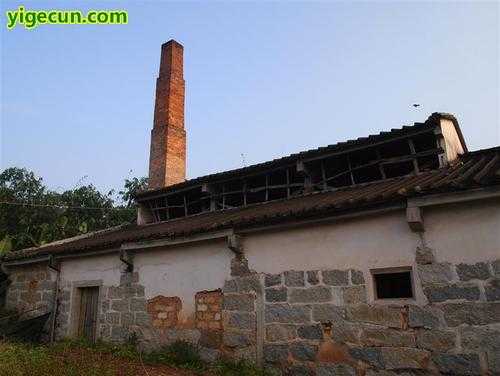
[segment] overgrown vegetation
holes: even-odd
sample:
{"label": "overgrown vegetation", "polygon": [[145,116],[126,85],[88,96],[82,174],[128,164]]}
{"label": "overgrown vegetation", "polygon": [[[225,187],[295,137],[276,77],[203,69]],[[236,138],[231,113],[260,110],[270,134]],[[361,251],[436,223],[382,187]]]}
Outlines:
{"label": "overgrown vegetation", "polygon": [[147,182],[146,178],[140,178],[126,179],[123,189],[117,192],[100,193],[93,184],[81,185],[61,193],[49,189],[45,186],[41,177],[36,176],[33,172],[19,168],[9,168],[0,173],[0,256],[4,252],[35,246],[39,246],[49,242],[134,221],[136,215],[132,197],[134,192],[145,187]]}
{"label": "overgrown vegetation", "polygon": [[176,341],[170,345],[144,355],[145,361],[152,364],[170,364],[174,366],[188,369],[200,372],[206,369],[206,366],[202,360],[196,348],[190,343],[183,341]]}
{"label": "overgrown vegetation", "polygon": [[[91,344],[84,340],[72,340],[58,343],[52,346],[38,346],[7,342],[0,342],[0,376],[76,376],[147,375],[151,376],[162,375],[185,375],[240,376],[273,376],[270,371],[262,370],[243,360],[237,361],[226,359],[221,359],[212,364],[203,362],[196,347],[180,340],[151,353],[142,353],[138,351],[133,343],[118,345],[101,342]],[[176,369],[183,370],[177,373]]]}

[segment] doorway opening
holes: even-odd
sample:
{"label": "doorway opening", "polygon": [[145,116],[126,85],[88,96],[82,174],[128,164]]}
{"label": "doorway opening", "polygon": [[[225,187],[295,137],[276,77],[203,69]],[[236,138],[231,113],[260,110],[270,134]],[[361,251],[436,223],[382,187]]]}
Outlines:
{"label": "doorway opening", "polygon": [[78,337],[86,339],[94,343],[96,339],[96,329],[98,310],[99,287],[95,287],[86,287],[78,288],[80,297],[79,311],[78,312],[77,333]]}

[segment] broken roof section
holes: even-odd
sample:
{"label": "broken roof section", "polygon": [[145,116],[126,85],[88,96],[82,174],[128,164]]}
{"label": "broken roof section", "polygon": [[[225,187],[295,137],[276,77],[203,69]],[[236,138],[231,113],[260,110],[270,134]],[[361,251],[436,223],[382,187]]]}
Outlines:
{"label": "broken roof section", "polygon": [[336,190],[345,187],[404,176],[413,175],[443,167],[454,161],[460,155],[468,150],[457,121],[452,114],[434,113],[424,122],[365,137],[299,153],[267,162],[243,168],[205,176],[160,189],[145,191],[137,194],[136,199],[140,206],[138,224],[155,223],[206,212],[242,207],[254,204],[295,197],[314,192]]}
{"label": "broken roof section", "polygon": [[4,258],[6,262],[52,255],[71,256],[76,254],[107,250],[118,251],[125,243],[144,242],[165,239],[172,240],[186,238],[200,234],[232,229],[236,232],[241,232],[314,220],[337,220],[341,218],[404,208],[409,200],[430,198],[442,194],[449,195],[446,202],[461,201],[465,194],[476,195],[475,199],[485,198],[493,195],[497,198],[500,187],[500,147],[465,153],[454,163],[441,168],[412,175],[341,188],[335,191],[315,192],[293,198],[274,201],[228,210],[208,212],[164,222],[146,225],[131,225],[107,231],[96,232],[85,237],[75,238],[68,241],[51,243],[39,248],[33,248],[11,253]]}

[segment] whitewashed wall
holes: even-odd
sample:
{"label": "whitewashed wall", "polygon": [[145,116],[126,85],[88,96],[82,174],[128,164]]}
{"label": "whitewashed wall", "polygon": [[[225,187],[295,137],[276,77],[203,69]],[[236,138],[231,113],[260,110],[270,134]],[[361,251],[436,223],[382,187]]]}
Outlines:
{"label": "whitewashed wall", "polygon": [[158,295],[169,296],[178,296],[182,302],[182,309],[178,319],[182,323],[190,320],[194,312],[195,294],[200,291],[208,291],[222,288],[225,280],[230,277],[230,265],[233,254],[226,246],[225,241],[208,241],[206,242],[167,248],[158,248],[137,253],[134,259],[134,269],[139,275],[139,283],[145,287],[145,296],[148,300]]}
{"label": "whitewashed wall", "polygon": [[[355,269],[362,270],[367,283],[369,300],[373,300],[373,288],[370,273],[371,269],[392,267],[415,266],[415,249],[422,244],[422,239],[408,228],[404,209],[387,214],[295,229],[244,235],[243,247],[250,269],[260,273],[276,274],[288,270]],[[193,244],[138,252],[135,257],[135,270],[139,275],[139,284],[144,286],[146,300],[159,295],[180,297],[183,305],[180,317],[181,322],[189,319],[194,311],[194,296],[196,292],[222,288],[225,280],[230,278],[230,262],[234,256],[223,241],[207,241]],[[425,243],[435,251],[436,258],[438,262],[469,263],[498,259],[500,255],[500,204],[491,202],[477,202],[424,208]],[[117,254],[104,256],[73,259],[63,262],[61,278],[65,281],[102,280],[104,286],[119,286],[121,265]],[[418,302],[423,302],[423,296],[417,284],[416,297]]]}

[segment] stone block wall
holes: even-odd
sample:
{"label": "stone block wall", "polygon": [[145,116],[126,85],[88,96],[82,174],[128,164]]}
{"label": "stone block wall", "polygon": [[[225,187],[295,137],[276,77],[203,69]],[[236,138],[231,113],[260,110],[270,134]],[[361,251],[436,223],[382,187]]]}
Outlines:
{"label": "stone block wall", "polygon": [[289,374],[313,374],[330,375],[343,374],[355,374],[356,361],[350,356],[345,345],[341,345],[341,341],[354,341],[358,328],[354,323],[350,324],[347,318],[349,307],[366,307],[367,298],[363,273],[356,270],[331,270],[286,271],[280,274],[266,275],[264,279],[265,311],[264,317],[265,333],[263,358],[265,366],[284,370]]}
{"label": "stone block wall", "polygon": [[453,265],[435,262],[430,249],[426,258],[417,258],[415,283],[420,284],[428,300],[428,304],[421,306],[407,302],[399,304],[387,304],[379,301],[368,305],[363,273],[357,270],[288,271],[274,275],[266,275],[264,280],[265,312],[264,316],[265,334],[263,358],[266,367],[284,370],[284,374],[297,375],[384,375],[411,374],[500,375],[500,301],[499,297],[500,261]]}
{"label": "stone block wall", "polygon": [[223,348],[225,354],[237,358],[243,358],[255,362],[258,360],[258,317],[259,312],[262,308],[262,304],[258,303],[262,301],[263,292],[261,276],[257,274],[252,274],[244,272],[240,276],[236,275],[235,278],[226,281],[223,291]]}
{"label": "stone block wall", "polygon": [[11,282],[8,288],[6,298],[6,307],[12,309],[16,309],[26,317],[34,317],[51,311],[53,307],[54,295],[56,283],[55,278],[55,274],[48,268],[46,264],[36,264],[36,265],[14,268],[10,271],[9,278]]}
{"label": "stone block wall", "polygon": [[[222,290],[200,291],[194,295],[195,309],[192,321],[180,323],[178,319],[183,302],[176,296],[157,296],[149,300],[145,299],[145,286],[140,285],[138,273],[123,272],[118,286],[100,286],[98,326],[98,337],[107,341],[123,342],[135,334],[144,348],[153,348],[181,339],[197,344],[204,358],[210,361],[221,355],[247,359],[291,375],[376,375],[419,374],[494,375],[500,373],[500,260],[455,265],[436,261],[431,249],[418,249],[413,267],[414,282],[423,293],[427,302],[419,305],[410,300],[399,302],[368,301],[366,279],[371,277],[356,269],[290,270],[277,274],[254,273],[243,262],[235,263],[231,279],[226,280]],[[13,270],[7,298],[11,306],[40,309],[52,306],[54,275],[42,266]],[[75,291],[80,287],[99,283],[99,281],[60,281],[57,336],[61,338],[71,334],[70,317]]]}

